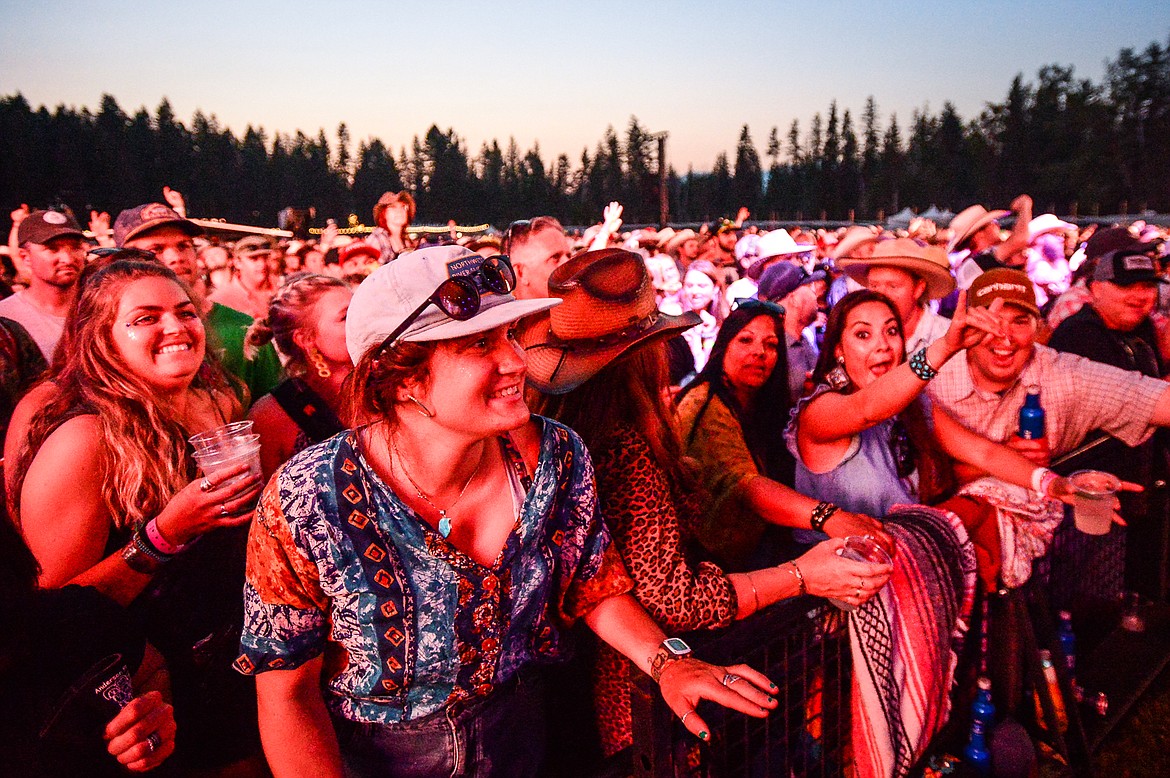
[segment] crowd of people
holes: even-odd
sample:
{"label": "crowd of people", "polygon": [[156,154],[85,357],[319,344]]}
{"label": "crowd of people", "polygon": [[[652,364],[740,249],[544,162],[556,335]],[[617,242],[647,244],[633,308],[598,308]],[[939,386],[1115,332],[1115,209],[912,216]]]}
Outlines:
{"label": "crowd of people", "polygon": [[[547,215],[514,223],[499,233],[433,238],[411,231],[416,203],[405,191],[379,198],[368,237],[343,236],[332,222],[313,240],[279,240],[258,229],[225,241],[188,218],[182,194],[165,188],[164,201],[90,217],[87,232],[69,211],[14,210],[0,318],[0,416],[5,520],[0,523],[5,634],[0,641],[0,706],[5,710],[0,765],[29,775],[162,770],[175,775],[536,775],[560,758],[554,667],[581,653],[599,758],[621,752],[634,738],[629,695],[636,673],[650,674],[686,731],[709,740],[700,699],[762,718],[777,706],[773,681],[747,665],[715,666],[698,660],[680,634],[725,628],[784,599],[809,595],[882,614],[891,638],[858,648],[916,665],[923,688],[901,690],[876,674],[856,684],[854,757],[861,775],[897,775],[945,721],[954,668],[948,656],[978,593],[1021,584],[1074,497],[1071,484],[1048,465],[1089,441],[1094,465],[1122,477],[1132,590],[1150,589],[1154,516],[1137,492],[1153,468],[1153,433],[1169,424],[1170,294],[1165,293],[1165,230],[1142,223],[1078,226],[1046,213],[1035,217],[1026,194],[1001,211],[973,205],[942,226],[918,218],[906,228],[761,229],[746,212],[696,228],[622,230],[621,205],[611,203],[599,224],[577,234]],[[120,709],[88,723],[48,726],[76,701],[79,680],[114,655],[130,681]],[[261,473],[242,464],[206,474],[198,469],[189,438],[246,419],[258,439]],[[1038,390],[1047,418],[1043,436],[1018,436],[1019,407]],[[893,563],[861,563],[841,555],[848,537],[880,546]],[[62,749],[61,730],[89,737],[87,748]]]}

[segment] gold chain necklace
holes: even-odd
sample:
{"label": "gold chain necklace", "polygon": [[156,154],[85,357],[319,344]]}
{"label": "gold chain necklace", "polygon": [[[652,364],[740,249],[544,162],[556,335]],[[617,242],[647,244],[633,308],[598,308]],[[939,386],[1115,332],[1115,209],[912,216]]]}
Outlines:
{"label": "gold chain necklace", "polygon": [[481,452],[481,456],[477,463],[475,468],[454,502],[446,509],[440,508],[428,497],[406,469],[405,462],[397,448],[395,440],[391,435],[390,444],[393,457],[398,463],[399,467],[416,492],[418,497],[424,501],[439,514],[438,530],[442,537],[446,538],[450,536],[452,519],[448,515],[448,511],[456,507],[477,475],[482,466],[483,461],[486,457],[486,451]]}

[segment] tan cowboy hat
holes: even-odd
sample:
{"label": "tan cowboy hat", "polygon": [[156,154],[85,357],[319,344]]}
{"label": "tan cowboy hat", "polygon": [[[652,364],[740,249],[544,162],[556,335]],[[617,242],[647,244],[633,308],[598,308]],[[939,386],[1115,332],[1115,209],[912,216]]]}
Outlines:
{"label": "tan cowboy hat", "polygon": [[950,294],[955,289],[955,280],[950,271],[948,258],[944,250],[937,246],[923,246],[909,237],[878,241],[871,256],[865,258],[843,257],[837,261],[837,266],[850,277],[862,284],[866,285],[869,269],[878,266],[896,267],[912,273],[923,279],[927,285],[927,296],[931,299],[940,299]]}
{"label": "tan cowboy hat", "polygon": [[672,253],[688,240],[698,238],[698,234],[693,229],[687,228],[674,233],[676,234],[668,240],[664,246],[660,244],[661,248],[668,253]]}
{"label": "tan cowboy hat", "polygon": [[948,244],[947,251],[953,252],[961,248],[968,239],[987,224],[1010,214],[1012,212],[1005,210],[998,210],[988,211],[984,206],[977,204],[968,207],[955,216],[951,221],[949,227],[953,235]]}
{"label": "tan cowboy hat", "polygon": [[860,246],[879,241],[881,230],[861,225],[856,225],[848,228],[844,234],[833,247],[830,253],[831,258],[835,261],[851,256]]}
{"label": "tan cowboy hat", "polygon": [[564,300],[561,304],[546,313],[530,317],[519,325],[517,339],[525,351],[528,365],[527,381],[540,391],[551,394],[564,394],[579,386],[619,356],[652,338],[669,336],[700,323],[700,317],[691,311],[678,316],[661,313],[656,306],[655,291],[643,259],[636,253],[620,249],[609,248],[582,253],[555,269],[548,280],[549,295]]}

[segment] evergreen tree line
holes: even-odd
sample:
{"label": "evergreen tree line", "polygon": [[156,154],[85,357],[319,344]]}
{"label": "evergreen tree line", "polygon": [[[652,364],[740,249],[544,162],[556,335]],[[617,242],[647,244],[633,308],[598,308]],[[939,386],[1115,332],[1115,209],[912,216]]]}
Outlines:
{"label": "evergreen tree line", "polygon": [[[372,206],[383,191],[411,190],[418,202],[417,223],[505,224],[514,219],[549,213],[571,224],[592,224],[610,199],[623,202],[626,223],[653,223],[658,219],[659,180],[656,141],[632,116],[621,138],[611,126],[592,152],[585,148],[576,162],[563,153],[547,163],[537,144],[523,153],[515,141],[484,143],[476,154],[453,130],[434,127],[397,150],[373,137],[354,146],[344,122],[334,136],[274,133],[249,125],[241,138],[199,111],[188,127],[178,120],[166,98],[151,115],[143,108],[129,116],[111,95],[103,95],[97,111],[61,106],[34,110],[20,93],[0,100],[0,203],[4,206],[66,204],[82,215],[93,209],[112,211],[157,199],[164,183],[185,193],[193,214],[253,224],[272,224],[283,207],[316,207],[320,224],[328,215],[342,222],[352,212],[368,224]],[[918,109],[904,122],[896,114],[884,119],[871,96],[858,116],[832,102],[825,113],[768,133],[762,161],[748,125],[742,127],[733,157],[719,153],[710,172],[667,170],[671,222],[705,221],[747,205],[757,219],[879,219],[907,206],[920,210],[933,204],[955,210],[974,202],[1002,205],[1021,192],[1033,194],[1038,209],[1076,215],[1170,209],[1170,41],[1138,51],[1124,49],[1108,64],[1101,84],[1074,77],[1073,68],[1049,64],[1030,83],[1017,75],[1002,102],[989,104],[978,117],[965,121],[948,101],[938,113]]]}

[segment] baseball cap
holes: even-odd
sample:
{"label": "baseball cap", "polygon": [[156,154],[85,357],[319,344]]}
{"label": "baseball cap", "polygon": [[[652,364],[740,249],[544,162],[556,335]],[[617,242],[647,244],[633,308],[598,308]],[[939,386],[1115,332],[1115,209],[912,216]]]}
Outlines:
{"label": "baseball cap", "polygon": [[[348,310],[346,325],[346,342],[351,359],[356,365],[369,349],[380,344],[434,294],[442,282],[457,276],[474,276],[486,259],[460,245],[430,247],[403,254],[393,261],[380,267],[364,280],[355,291]],[[510,293],[500,294],[480,289],[480,309],[473,317],[462,321],[451,318],[432,303],[399,336],[399,340],[417,342],[445,340],[486,331],[559,304],[561,300],[553,298],[518,300]]]}
{"label": "baseball cap", "polygon": [[85,236],[76,220],[69,215],[58,211],[48,210],[37,210],[29,214],[19,225],[17,237],[18,245],[22,246],[28,243],[44,244],[55,238],[68,235],[81,238]]}
{"label": "baseball cap", "polygon": [[760,278],[758,286],[757,298],[761,300],[776,301],[783,299],[800,286],[827,278],[826,273],[822,271],[816,271],[810,274],[806,274],[803,269],[789,262],[781,261],[766,268]]}
{"label": "baseball cap", "polygon": [[1149,282],[1166,283],[1166,280],[1159,275],[1152,259],[1141,248],[1125,248],[1109,252],[1100,257],[1093,274],[1093,281],[1108,281],[1121,286],[1127,286],[1141,282]]}
{"label": "baseball cap", "polygon": [[997,268],[987,271],[978,276],[968,288],[967,307],[987,307],[996,299],[1003,299],[1006,304],[1018,306],[1039,317],[1040,311],[1036,303],[1035,291],[1031,281],[1024,272],[1008,268]]}
{"label": "baseball cap", "polygon": [[160,203],[148,203],[124,210],[118,214],[113,229],[114,244],[120,248],[124,246],[125,242],[153,229],[168,225],[176,226],[192,237],[202,234],[202,229],[192,222],[182,217],[170,207]]}
{"label": "baseball cap", "polygon": [[1143,241],[1135,236],[1126,228],[1122,226],[1113,226],[1105,229],[1096,231],[1086,242],[1084,248],[1086,259],[1090,260],[1115,251],[1124,250],[1133,250],[1148,251],[1155,247],[1159,241]]}
{"label": "baseball cap", "polygon": [[262,235],[249,235],[235,242],[234,249],[234,253],[237,255],[261,251],[271,251],[274,247],[274,243],[269,237]]}

